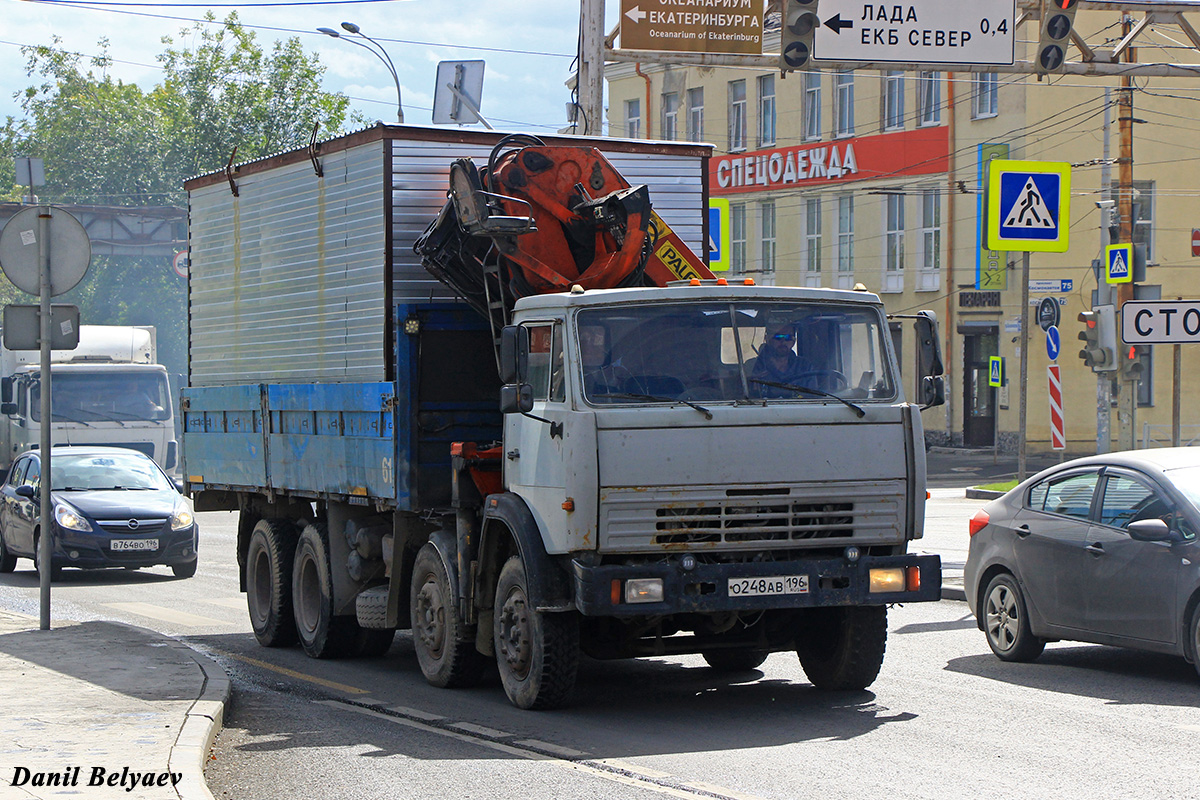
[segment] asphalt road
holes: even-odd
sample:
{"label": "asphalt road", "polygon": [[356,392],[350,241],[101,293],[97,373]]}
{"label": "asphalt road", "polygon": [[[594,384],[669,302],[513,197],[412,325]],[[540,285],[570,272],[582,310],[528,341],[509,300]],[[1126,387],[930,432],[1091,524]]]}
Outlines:
{"label": "asphalt road", "polygon": [[[1088,645],[1052,644],[1036,664],[1012,665],[994,659],[962,603],[915,604],[891,609],[888,654],[881,676],[868,692],[821,693],[807,683],[793,654],[773,654],[760,670],[732,678],[715,674],[697,657],[584,663],[574,707],[544,714],[511,708],[497,684],[462,691],[436,690],[422,680],[407,635],[399,634],[386,657],[359,661],[312,661],[297,648],[269,650],[256,647],[248,626],[234,563],[232,514],[202,514],[201,568],[194,579],[173,580],[166,568],[139,572],[78,573],[68,570],[54,588],[55,614],[78,619],[116,619],[171,633],[218,658],[234,680],[234,696],[206,776],[220,800],[455,798],[724,798],[879,797],[1196,798],[1194,746],[1200,736],[1200,679],[1182,659]],[[965,516],[979,504],[938,493],[930,503],[928,540],[965,539]],[[37,584],[29,562],[21,561],[15,574],[0,576],[0,606],[36,614]]]}

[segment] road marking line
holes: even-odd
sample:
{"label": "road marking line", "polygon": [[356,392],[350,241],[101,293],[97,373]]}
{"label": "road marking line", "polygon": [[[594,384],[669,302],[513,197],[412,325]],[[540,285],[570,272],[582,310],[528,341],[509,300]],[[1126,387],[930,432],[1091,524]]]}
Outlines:
{"label": "road marking line", "polygon": [[541,750],[560,756],[570,758],[579,758],[587,755],[585,751],[580,751],[554,744],[533,739],[527,739],[514,742],[516,744],[534,749]]}
{"label": "road marking line", "polygon": [[205,599],[204,602],[214,605],[241,610],[246,608],[247,602],[244,597],[226,597],[224,598],[217,598]]}
{"label": "road marking line", "polygon": [[187,627],[198,627],[229,626],[229,622],[175,610],[147,603],[137,602],[104,603],[105,606],[137,615]]}
{"label": "road marking line", "polygon": [[503,738],[511,738],[514,734],[501,731],[491,728],[466,722],[451,722],[449,726],[466,732],[482,736],[500,739]]}
{"label": "road marking line", "polygon": [[426,721],[441,721],[447,719],[443,716],[408,707],[396,705],[389,708],[398,713]]}
{"label": "road marking line", "polygon": [[305,681],[348,694],[359,695],[370,694],[370,691],[310,675],[254,658],[213,648],[209,648],[212,652],[225,656],[289,677]]}
{"label": "road marking line", "polygon": [[696,800],[700,791],[709,796],[716,794],[729,798],[745,798],[750,796],[738,795],[714,788],[698,789],[681,788],[662,784],[577,762],[562,759],[503,743],[479,738],[457,731],[433,726],[418,721],[390,715],[367,707],[335,700],[316,700],[315,703],[354,712],[425,732],[443,736],[515,756],[541,762],[574,772],[580,773],[634,787],[688,800]]}
{"label": "road marking line", "polygon": [[702,791],[722,795],[737,800],[765,800],[758,796],[739,792],[716,785],[704,782],[689,782],[683,785],[692,787]]}

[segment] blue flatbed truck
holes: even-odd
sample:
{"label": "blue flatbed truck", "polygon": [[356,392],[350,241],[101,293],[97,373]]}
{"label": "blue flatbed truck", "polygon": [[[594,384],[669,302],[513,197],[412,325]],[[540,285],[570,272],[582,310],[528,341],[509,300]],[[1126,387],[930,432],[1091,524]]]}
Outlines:
{"label": "blue flatbed truck", "polygon": [[[417,297],[398,262],[407,177],[398,171],[408,151],[443,136],[405,127],[325,143],[325,177],[342,157],[347,184],[380,154],[392,181],[380,240],[393,256],[381,281],[353,277],[356,226],[364,212],[344,202],[339,220],[329,214],[339,190],[309,168],[310,151],[243,168],[232,201],[224,173],[190,181],[192,385],[183,392],[184,474],[198,510],[238,510],[238,558],[254,634],[264,647],[299,643],[311,657],[380,655],[399,629],[410,629],[421,672],[437,687],[470,685],[494,659],[509,700],[521,708],[553,708],[571,697],[581,652],[601,659],[698,653],[716,670],[753,670],[773,651],[795,651],[812,683],[835,690],[871,684],[884,661],[887,605],[940,598],[939,558],[907,553],[908,543],[921,535],[925,494],[921,407],[905,401],[882,303],[869,292],[755,286],[696,280],[663,287],[557,291],[517,301],[497,347],[490,321],[453,297]],[[827,355],[813,378],[829,389],[804,391],[755,377],[755,356],[779,327]],[[389,310],[373,365],[355,343],[355,294],[375,291]],[[676,159],[698,188],[675,212],[680,221],[698,215],[707,173],[703,151],[656,144],[647,165]],[[279,196],[295,197],[313,183],[316,197],[291,206],[320,210],[310,226],[291,234],[272,221]],[[320,292],[304,281],[274,306],[260,305],[303,268],[317,271]],[[919,341],[937,344],[936,322],[927,314],[916,319]],[[270,258],[269,235],[292,244],[291,262]],[[454,150],[490,147],[495,139],[463,133]],[[638,144],[604,144],[630,150],[625,171],[637,180]],[[935,401],[938,366],[926,375],[927,402]]]}

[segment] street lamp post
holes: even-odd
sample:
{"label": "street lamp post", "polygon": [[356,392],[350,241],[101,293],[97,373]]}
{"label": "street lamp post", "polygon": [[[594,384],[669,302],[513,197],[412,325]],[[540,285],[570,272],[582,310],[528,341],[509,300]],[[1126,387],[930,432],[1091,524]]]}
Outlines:
{"label": "street lamp post", "polygon": [[366,49],[384,62],[393,79],[397,93],[397,119],[398,123],[404,124],[404,117],[400,84],[394,64],[384,48],[376,41],[362,33],[360,28],[357,24],[350,22],[342,22],[341,27],[347,32],[355,34],[371,43],[375,48],[361,42],[343,36],[341,32],[327,27],[322,27],[315,29],[319,32],[333,38],[338,38]]}

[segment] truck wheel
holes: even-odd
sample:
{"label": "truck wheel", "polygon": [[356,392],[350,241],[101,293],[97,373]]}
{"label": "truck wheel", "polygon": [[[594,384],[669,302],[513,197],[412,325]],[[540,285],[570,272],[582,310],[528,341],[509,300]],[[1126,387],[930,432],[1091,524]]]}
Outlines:
{"label": "truck wheel", "polygon": [[328,535],[324,523],[306,525],[297,542],[292,574],[292,601],[296,632],[304,652],[312,658],[335,658],[353,655],[361,648],[360,629],[354,617],[334,616],[332,578],[328,553]]}
{"label": "truck wheel", "polygon": [[435,546],[427,543],[418,552],[414,564],[410,593],[410,616],[414,647],[422,673],[431,685],[442,688],[472,686],[479,682],[487,661],[475,648],[474,636],[465,633],[463,624],[454,608],[454,601],[444,564]]}
{"label": "truck wheel", "polygon": [[248,544],[245,564],[248,610],[253,632],[259,644],[265,647],[284,647],[295,643],[297,638],[292,606],[292,566],[296,543],[292,526],[284,521],[275,519],[258,520],[253,530]]}
{"label": "truck wheel", "polygon": [[758,668],[766,659],[768,655],[766,651],[750,649],[724,649],[720,650],[703,651],[701,655],[709,666],[717,672],[726,673],[746,672]]}
{"label": "truck wheel", "polygon": [[871,684],[877,676],[882,665],[886,646],[887,630],[887,614],[885,606],[865,606],[813,609],[808,612],[807,624],[803,626],[797,648],[797,654],[806,675],[812,684],[821,689],[830,690],[862,690]]}
{"label": "truck wheel", "polygon": [[520,557],[512,557],[504,565],[499,575],[495,599],[493,636],[499,671],[506,694],[514,705],[523,709],[549,709],[563,705],[573,690],[579,665],[579,621],[575,612],[540,613],[528,603],[526,574]]}
{"label": "truck wheel", "polygon": [[1006,572],[995,576],[989,583],[984,594],[984,601],[980,610],[989,645],[996,656],[1002,660],[1013,662],[1025,662],[1035,660],[1044,650],[1045,640],[1034,636],[1030,627],[1026,604],[1014,577]]}
{"label": "truck wheel", "polygon": [[16,563],[17,557],[9,551],[4,540],[4,536],[2,531],[0,531],[0,573],[10,573],[14,571]]}

